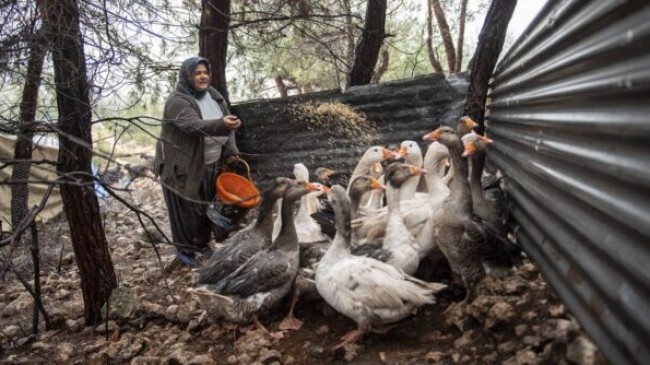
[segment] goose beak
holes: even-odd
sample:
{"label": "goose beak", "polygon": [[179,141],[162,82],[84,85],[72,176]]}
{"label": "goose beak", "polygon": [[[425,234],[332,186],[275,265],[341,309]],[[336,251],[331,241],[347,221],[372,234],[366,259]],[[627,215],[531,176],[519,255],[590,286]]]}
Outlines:
{"label": "goose beak", "polygon": [[477,150],[476,146],[474,141],[470,141],[465,144],[465,147],[462,156],[465,157],[475,154]]}
{"label": "goose beak", "polygon": [[487,137],[479,135],[479,139],[484,143],[487,145],[493,144],[494,142],[495,141]]}
{"label": "goose beak", "polygon": [[424,169],[416,166],[412,166],[410,167],[411,173],[411,175],[416,176],[418,176],[426,174],[428,172]]}
{"label": "goose beak", "polygon": [[409,152],[409,151],[408,147],[404,146],[405,147],[401,147],[398,153],[399,153],[401,157],[405,157],[408,156]]}
{"label": "goose beak", "polygon": [[475,122],[472,118],[468,116],[465,116],[461,118],[461,121],[466,128],[471,129],[478,127],[478,123]]}
{"label": "goose beak", "polygon": [[440,134],[441,134],[439,129],[437,129],[424,135],[423,138],[424,141],[436,141],[440,139]]}
{"label": "goose beak", "polygon": [[382,149],[383,158],[386,160],[397,160],[401,158],[402,157],[399,152],[395,152],[385,148]]}
{"label": "goose beak", "polygon": [[374,178],[372,178],[371,181],[371,185],[370,185],[372,189],[385,189],[385,185],[381,184],[378,179]]}
{"label": "goose beak", "polygon": [[322,190],[322,188],[324,185],[317,183],[306,183],[302,186],[304,186],[304,188],[310,191]]}

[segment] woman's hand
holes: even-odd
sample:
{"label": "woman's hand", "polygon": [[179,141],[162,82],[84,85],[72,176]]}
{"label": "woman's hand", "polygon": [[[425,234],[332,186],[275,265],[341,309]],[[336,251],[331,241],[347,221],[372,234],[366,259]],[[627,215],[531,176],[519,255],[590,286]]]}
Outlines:
{"label": "woman's hand", "polygon": [[235,130],[239,129],[241,125],[241,121],[238,117],[231,115],[227,115],[223,117],[224,123],[225,126],[230,130]]}

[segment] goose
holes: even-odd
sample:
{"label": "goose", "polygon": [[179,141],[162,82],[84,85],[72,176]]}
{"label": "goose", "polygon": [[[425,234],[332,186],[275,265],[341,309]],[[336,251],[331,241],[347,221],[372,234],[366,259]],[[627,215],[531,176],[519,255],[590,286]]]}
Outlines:
{"label": "goose", "polygon": [[[507,228],[505,224],[507,220],[507,212],[504,205],[505,196],[500,194],[499,199],[494,199],[496,194],[491,195],[492,199],[487,199],[481,180],[485,158],[486,146],[494,142],[490,139],[475,133],[469,133],[462,138],[465,147],[463,156],[469,157],[470,167],[470,175],[469,180],[475,224],[474,234],[486,241],[493,242],[488,245],[491,249],[484,258],[484,267],[489,274],[493,273],[497,269],[505,269],[520,264],[521,258],[521,248],[506,239],[507,235]],[[492,187],[491,191],[498,190]]]}
{"label": "goose", "polygon": [[310,184],[300,186],[292,186],[285,190],[281,211],[282,225],[280,234],[267,249],[262,250],[257,253],[236,270],[215,284],[199,286],[188,290],[203,308],[216,318],[224,317],[229,321],[241,324],[253,321],[256,327],[271,335],[275,339],[282,339],[282,333],[270,333],[258,319],[258,314],[267,312],[273,308],[289,293],[298,272],[299,264],[299,252],[298,239],[293,219],[295,202],[302,196],[317,188]]}
{"label": "goose", "polygon": [[[294,314],[295,307],[299,299],[304,298],[312,300],[320,299],[316,287],[314,278],[315,274],[315,270],[320,260],[329,247],[331,241],[318,242],[300,243],[300,269],[294,285],[294,292],[288,313],[281,322],[278,328],[281,330],[297,330],[302,327],[303,322],[296,318]],[[358,207],[360,197],[363,193],[372,189],[384,189],[385,187],[375,178],[365,175],[361,175],[356,177],[349,183],[352,185],[349,193],[353,202]],[[323,228],[327,232],[331,232],[333,238],[336,231],[334,224],[334,211],[330,204],[325,203],[325,208],[318,212],[313,214],[314,217],[320,224],[330,228]],[[391,257],[391,253],[380,246],[374,246],[372,252],[362,252],[357,254],[367,256],[383,261],[387,261]]]}
{"label": "goose", "polygon": [[[406,140],[401,143],[399,153],[403,158],[405,163],[422,168],[423,164],[423,157],[421,149],[417,142],[410,140]],[[400,200],[404,201],[416,198],[416,191],[420,181],[420,175],[411,177],[400,186]]]}
{"label": "goose", "polygon": [[[414,237],[404,223],[400,209],[401,187],[413,177],[423,175],[427,171],[419,167],[403,163],[396,162],[388,166],[385,177],[388,181],[386,191],[388,203],[388,210],[385,233],[381,241],[381,248],[390,252],[390,258],[385,262],[402,270],[407,274],[411,275],[416,271],[420,260],[419,252],[421,251]],[[365,245],[362,245],[353,250],[353,254],[358,254],[365,251]],[[371,247],[377,247],[375,244]]]}
{"label": "goose", "polygon": [[[352,220],[360,216],[359,208],[361,199],[363,194],[374,189],[381,190],[385,189],[385,185],[379,182],[379,180],[369,175],[359,175],[354,177],[353,177],[349,184],[348,195],[351,200],[351,212]],[[336,231],[334,223],[334,212],[332,207],[328,200],[321,201],[322,205],[320,211],[311,215],[321,225],[321,229],[331,240],[334,236]]]}
{"label": "goose", "polygon": [[485,275],[485,269],[483,265],[486,261],[500,260],[508,255],[507,249],[503,241],[494,238],[487,226],[475,218],[472,208],[472,199],[469,185],[467,160],[462,157],[464,150],[461,140],[456,132],[451,127],[443,126],[423,136],[423,140],[436,140],[443,144],[449,149],[454,177],[451,182],[449,195],[443,202],[441,208],[434,212],[429,221],[434,238],[437,245],[447,259],[452,270],[460,276],[467,291],[463,303],[469,303],[476,295],[476,285]]}
{"label": "goose", "polygon": [[[414,236],[419,236],[424,224],[429,217],[431,210],[435,209],[440,203],[449,193],[449,189],[442,181],[442,177],[440,173],[428,173],[423,176],[427,186],[428,193],[423,198],[418,194],[418,198],[400,202],[400,208],[405,224]],[[386,226],[388,211],[386,207],[381,209],[372,211],[365,210],[362,214],[355,218],[352,224],[359,239],[362,240],[374,241],[381,238],[384,234]],[[440,171],[445,169],[446,162],[449,156],[447,148],[439,143],[433,143],[428,148],[424,158],[424,168],[428,171]]]}
{"label": "goose", "polygon": [[[355,167],[350,178],[350,181],[357,176],[362,175],[369,175],[379,179],[383,172],[383,169],[381,163],[387,160],[397,160],[401,158],[398,152],[392,151],[381,146],[375,145],[367,149],[362,156]],[[368,205],[371,196],[371,192],[366,192],[361,198],[360,205],[364,206]],[[370,206],[376,206],[381,203],[376,198],[370,201]],[[348,183],[348,195],[350,185]]]}
{"label": "goose", "polygon": [[316,271],[316,284],[318,292],[325,301],[340,313],[355,321],[357,328],[345,334],[335,349],[342,347],[346,344],[360,340],[367,331],[380,331],[386,327],[410,315],[421,306],[435,303],[434,295],[445,288],[444,284],[425,282],[415,278],[392,266],[371,258],[351,255],[349,248],[352,233],[350,225],[350,200],[342,186],[334,185],[330,193],[330,197],[335,213],[337,233],[330,247],[321,260]]}
{"label": "goose", "polygon": [[[456,132],[460,139],[467,134],[472,132],[474,128],[479,126],[471,117],[467,116],[462,116],[458,121],[456,127]],[[451,174],[446,175],[444,180],[447,185],[451,185],[451,179],[453,178],[453,174],[449,173]]]}
{"label": "goose", "polygon": [[329,187],[332,185],[331,182],[330,177],[336,173],[336,171],[326,167],[318,167],[315,172],[318,181],[322,184]]}
{"label": "goose", "polygon": [[245,228],[228,237],[218,249],[214,251],[209,259],[198,271],[198,284],[214,284],[235,270],[256,253],[261,250],[268,247],[272,242],[272,210],[275,203],[284,193],[289,186],[294,185],[296,181],[283,177],[279,177],[274,179],[268,187],[262,191],[262,197],[257,219]]}
{"label": "goose", "polygon": [[[301,198],[299,210],[296,214],[295,220],[296,228],[300,242],[310,242],[319,241],[327,239],[320,231],[320,226],[309,216],[319,209],[318,197],[327,191],[328,188],[314,190]],[[297,184],[308,184],[310,181],[308,168],[302,163],[295,163],[293,172],[295,180]],[[279,234],[282,223],[280,214],[278,214],[274,222],[272,238],[275,238]],[[276,204],[279,213],[282,202],[281,198]]]}

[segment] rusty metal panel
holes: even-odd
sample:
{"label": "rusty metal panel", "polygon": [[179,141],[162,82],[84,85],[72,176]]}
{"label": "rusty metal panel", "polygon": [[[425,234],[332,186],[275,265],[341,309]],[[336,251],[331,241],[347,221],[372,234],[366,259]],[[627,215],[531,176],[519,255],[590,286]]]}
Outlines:
{"label": "rusty metal panel", "polygon": [[[467,74],[461,73],[446,78],[441,74],[432,74],[404,80],[352,87],[343,92],[337,91],[327,91],[275,99],[252,101],[232,106],[233,112],[245,122],[238,135],[238,145],[241,151],[254,155],[248,157],[256,179],[280,175],[291,176],[294,163],[303,162],[313,173],[317,167],[323,166],[335,169],[341,178],[335,181],[345,184],[357,161],[367,148],[375,144],[398,144],[405,140],[412,140],[422,143],[421,136],[442,123],[456,123],[464,105],[467,86]],[[305,103],[316,105],[335,102],[348,106],[366,117],[368,124],[361,134],[350,134],[344,129],[351,126],[336,118],[311,118],[296,112]]]}
{"label": "rusty metal panel", "polygon": [[650,364],[650,208],[650,4],[646,1],[595,0],[591,1],[548,1],[528,29],[499,63],[492,81],[486,115],[487,133],[496,141],[489,151],[489,157],[500,169],[511,203],[510,211],[520,226],[517,239],[598,346],[613,364]]}

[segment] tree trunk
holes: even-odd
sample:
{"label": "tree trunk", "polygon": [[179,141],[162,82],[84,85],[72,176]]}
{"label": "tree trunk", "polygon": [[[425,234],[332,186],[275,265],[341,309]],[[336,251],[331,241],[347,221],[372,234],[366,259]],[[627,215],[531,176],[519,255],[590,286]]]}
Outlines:
{"label": "tree trunk", "polygon": [[451,72],[453,71],[456,63],[456,54],[453,43],[450,30],[442,7],[439,0],[429,0],[438,25],[440,31],[447,58],[449,70]]}
{"label": "tree trunk", "polygon": [[288,95],[288,89],[281,75],[276,75],[274,79],[279,92],[282,98],[283,97],[287,97]]}
{"label": "tree trunk", "polygon": [[350,0],[344,0],[343,4],[346,14],[345,18],[346,48],[345,60],[346,64],[344,69],[347,73],[351,72],[352,67],[354,59],[355,44],[354,43],[354,26],[352,16],[352,12],[350,2]]}
{"label": "tree trunk", "polygon": [[456,61],[454,69],[455,72],[459,72],[461,71],[463,55],[464,37],[467,7],[467,0],[462,0],[459,18],[459,29],[457,47]]}
{"label": "tree trunk", "polygon": [[230,13],[230,0],[202,0],[202,10],[199,34],[199,55],[209,60],[212,66],[212,86],[216,88],[224,97],[229,104],[229,100],[226,81],[226,70]]}
{"label": "tree trunk", "polygon": [[389,55],[390,57],[388,50],[384,48],[381,52],[380,55],[379,64],[372,78],[372,83],[379,83],[382,77],[388,69],[389,62],[390,60]]}
{"label": "tree trunk", "polygon": [[29,177],[31,166],[30,162],[33,143],[33,127],[35,119],[38,95],[38,90],[40,86],[44,57],[44,50],[42,36],[42,32],[38,31],[32,38],[27,72],[20,107],[20,118],[21,124],[18,129],[17,138],[14,150],[14,158],[17,162],[14,166],[12,172],[12,180],[19,183],[11,185],[11,223],[14,230],[28,214],[28,186],[27,181]]}
{"label": "tree trunk", "polygon": [[484,124],[485,104],[489,82],[495,67],[505,39],[508,25],[517,3],[517,0],[493,0],[489,9],[483,26],[479,36],[479,40],[476,51],[468,67],[471,69],[468,97],[464,110],[464,115],[470,115],[479,125],[476,131],[483,135],[485,128]]}
{"label": "tree trunk", "polygon": [[378,59],[380,49],[384,39],[386,37],[385,30],[385,24],[387,5],[387,0],[368,0],[364,30],[356,47],[354,63],[348,78],[347,86],[362,85],[370,83],[374,69]]}
{"label": "tree trunk", "polygon": [[101,321],[101,308],[108,299],[112,291],[117,285],[116,277],[108,248],[100,214],[98,201],[94,191],[91,170],[92,144],[91,127],[91,110],[83,44],[79,23],[79,10],[76,0],[44,0],[45,21],[50,30],[52,59],[54,68],[58,111],[59,145],[58,169],[61,185],[61,195],[69,225],[73,248],[79,272],[84,302],[84,315],[86,324],[93,325]]}
{"label": "tree trunk", "polygon": [[433,36],[432,15],[432,11],[431,0],[429,0],[428,3],[427,10],[426,25],[427,37],[426,42],[428,58],[435,72],[442,73],[443,71],[442,67],[438,59],[437,55],[433,46]]}

